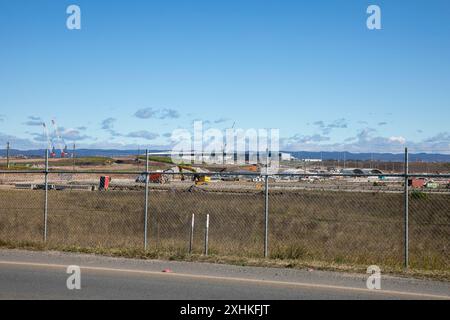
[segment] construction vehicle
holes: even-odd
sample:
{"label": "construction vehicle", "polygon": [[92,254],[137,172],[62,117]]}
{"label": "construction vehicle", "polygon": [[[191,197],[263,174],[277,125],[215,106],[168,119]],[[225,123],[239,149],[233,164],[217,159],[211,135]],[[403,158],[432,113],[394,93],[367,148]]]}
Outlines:
{"label": "construction vehicle", "polygon": [[198,172],[198,170],[190,166],[184,165],[178,165],[178,168],[181,175],[181,180],[184,181],[185,179],[183,172],[184,169],[185,173],[187,171],[191,173],[195,173],[192,176],[192,180],[195,184],[196,185],[204,185],[208,184],[211,180],[211,177],[207,175],[204,173]]}
{"label": "construction vehicle", "polygon": [[191,173],[195,173],[196,171],[195,169],[190,166],[184,165],[179,165],[177,166],[181,176],[181,180],[184,181],[185,179],[185,177],[183,173],[183,169],[186,173],[186,171]]}
{"label": "construction vehicle", "polygon": [[149,182],[152,183],[156,183],[163,184],[168,183],[168,179],[167,176],[162,173],[153,173],[149,175]]}
{"label": "construction vehicle", "polygon": [[431,180],[429,181],[425,184],[425,186],[426,188],[431,189],[437,189],[439,188],[439,184],[438,183]]}
{"label": "construction vehicle", "polygon": [[[164,184],[168,183],[169,181],[168,177],[162,172],[156,172],[158,173],[153,173],[149,174],[149,183],[153,183]],[[136,178],[135,182],[140,183],[146,183],[146,175],[147,174],[143,173]]]}
{"label": "construction vehicle", "polygon": [[211,177],[204,174],[194,174],[193,180],[195,183],[195,185],[206,185],[211,181]]}

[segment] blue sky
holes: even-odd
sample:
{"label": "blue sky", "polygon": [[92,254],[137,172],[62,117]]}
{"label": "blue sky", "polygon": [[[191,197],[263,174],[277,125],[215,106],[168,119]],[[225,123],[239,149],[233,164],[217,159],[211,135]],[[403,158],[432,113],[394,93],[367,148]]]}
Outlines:
{"label": "blue sky", "polygon": [[[284,150],[345,150],[357,152],[399,152],[406,144],[414,151],[450,153],[450,2],[446,0],[378,1],[351,0],[292,1],[280,0],[168,1],[0,0],[0,144],[10,140],[15,148],[45,147],[40,122],[55,119],[68,143],[75,142],[81,147],[125,148],[167,147],[171,144],[167,137],[176,128],[192,129],[192,120],[201,119],[209,126],[224,129],[235,123],[238,128],[279,128]],[[382,30],[367,30],[367,7],[371,4],[379,5],[382,13]],[[81,7],[81,30],[68,30],[66,9],[71,3]]]}

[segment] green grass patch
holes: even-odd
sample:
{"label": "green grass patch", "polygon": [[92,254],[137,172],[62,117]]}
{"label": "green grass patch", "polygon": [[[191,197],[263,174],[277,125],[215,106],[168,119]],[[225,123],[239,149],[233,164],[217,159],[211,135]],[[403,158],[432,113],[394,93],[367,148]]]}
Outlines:
{"label": "green grass patch", "polygon": [[4,164],[0,165],[0,170],[20,171],[23,170],[34,170],[38,171],[43,169],[41,169],[32,167],[32,164],[26,163],[17,164],[11,163],[8,169],[6,165],[7,164]]}
{"label": "green grass patch", "polygon": [[426,200],[428,198],[426,193],[422,192],[418,190],[413,190],[411,193],[411,198],[417,200]]}
{"label": "green grass patch", "polygon": [[115,161],[114,159],[107,157],[82,157],[78,158],[69,158],[52,162],[51,161],[51,166],[71,166],[75,163],[76,166],[101,166],[110,165],[114,163]]}
{"label": "green grass patch", "polygon": [[[156,162],[158,162],[168,164],[174,164],[174,163],[170,157],[164,156],[149,156],[149,161]],[[138,159],[141,160],[145,161],[146,160],[146,156],[139,156]]]}

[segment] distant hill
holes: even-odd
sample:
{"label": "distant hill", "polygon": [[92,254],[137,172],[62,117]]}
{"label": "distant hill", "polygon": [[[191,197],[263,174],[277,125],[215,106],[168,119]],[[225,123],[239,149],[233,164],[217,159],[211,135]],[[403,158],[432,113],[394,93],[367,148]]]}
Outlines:
{"label": "distant hill", "polygon": [[[296,159],[312,159],[335,160],[359,160],[368,161],[372,160],[377,161],[389,161],[400,162],[404,161],[404,153],[397,154],[391,153],[362,153],[340,152],[317,152],[300,151],[291,153]],[[437,162],[450,162],[450,154],[419,153],[410,153],[409,156],[410,161]]]}
{"label": "distant hill", "polygon": [[[384,153],[362,153],[340,152],[319,152],[298,151],[294,152],[288,152],[298,159],[312,159],[335,160],[343,160],[345,155],[345,160],[356,160],[393,161],[400,162],[404,160],[404,154]],[[139,154],[144,154],[145,150],[128,150],[106,149],[77,149],[76,152],[77,157],[100,156],[107,157],[130,156]],[[450,162],[450,154],[418,153],[412,153],[409,155],[410,161],[437,162]],[[45,150],[19,150],[11,149],[10,152],[11,156],[16,156],[20,155],[30,157],[44,157]],[[0,157],[6,157],[6,149],[0,149]],[[151,152],[161,152],[166,150],[151,150]]]}
{"label": "distant hill", "polygon": [[[146,150],[127,150],[105,149],[76,149],[75,152],[77,157],[85,157],[94,156],[111,157],[126,156],[137,155],[140,151],[140,154],[144,154]],[[45,149],[31,150],[22,150],[10,149],[10,155],[13,156],[41,157],[45,157]],[[6,155],[6,150],[2,149],[0,152],[0,156],[5,157]],[[71,149],[67,151],[71,154]],[[157,152],[157,150],[152,150],[152,152]]]}

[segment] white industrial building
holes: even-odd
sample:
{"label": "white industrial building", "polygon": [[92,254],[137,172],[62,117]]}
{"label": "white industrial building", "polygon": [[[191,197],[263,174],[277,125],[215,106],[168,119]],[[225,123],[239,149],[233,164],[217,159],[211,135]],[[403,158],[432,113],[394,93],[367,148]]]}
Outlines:
{"label": "white industrial building", "polygon": [[379,175],[384,173],[382,171],[378,169],[364,168],[363,169],[357,168],[344,168],[346,169],[342,169],[341,172],[342,174],[353,175],[372,175],[370,174]]}
{"label": "white industrial building", "polygon": [[284,152],[280,152],[280,160],[283,161],[292,161],[296,159],[295,157],[294,157],[289,153]]}
{"label": "white industrial building", "polygon": [[[170,156],[168,157],[176,156],[184,162],[193,162],[196,160],[201,162],[212,163],[232,163],[237,161],[238,159],[246,163],[253,163],[256,159],[256,163],[265,164],[267,155],[266,152],[226,153],[227,154],[218,153],[214,154],[198,152],[187,152],[177,153],[168,151],[170,152],[159,152],[149,153],[149,155],[154,156]],[[283,152],[279,152],[278,157],[278,161],[291,161],[297,159],[289,153]],[[270,159],[272,156],[270,154]]]}
{"label": "white industrial building", "polygon": [[322,159],[311,159],[307,158],[309,159],[301,159],[301,161],[306,162],[322,162]]}

